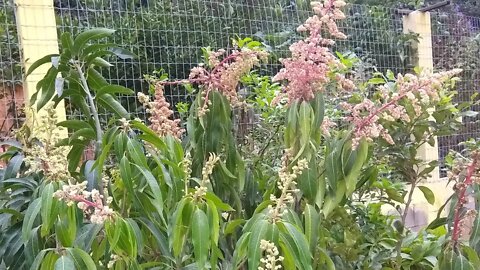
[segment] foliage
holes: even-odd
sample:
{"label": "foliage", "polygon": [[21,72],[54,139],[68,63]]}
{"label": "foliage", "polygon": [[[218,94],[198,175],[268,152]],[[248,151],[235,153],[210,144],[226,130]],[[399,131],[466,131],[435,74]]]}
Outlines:
{"label": "foliage", "polygon": [[[229,50],[203,49],[204,63],[191,69],[187,79],[169,80],[161,73],[149,78],[155,99],[140,92],[137,97],[149,114],[149,123],[133,118],[118,100],[118,95],[133,93],[130,89],[108,83],[98,70],[111,67],[107,57],[133,57],[128,52],[105,40],[114,32],[100,27],[77,34],[62,33],[62,49],[59,55],[47,55],[33,64],[27,75],[43,64],[51,65],[32,100],[33,111],[43,115],[42,121],[32,121],[16,132],[18,141],[3,142],[11,147],[1,156],[9,163],[0,173],[0,258],[7,269],[278,269],[434,269],[459,269],[456,264],[473,267],[478,262],[476,229],[470,246],[458,243],[457,233],[442,223],[414,233],[404,226],[413,188],[420,187],[429,201],[434,200],[430,191],[418,184],[438,166],[417,159],[418,148],[432,142],[432,136],[452,132],[462,112],[468,111],[469,104],[453,104],[454,77],[459,70],[431,74],[427,72],[395,76],[392,72],[380,73],[356,86],[349,78],[360,61],[352,55],[332,54],[329,36],[344,37],[335,24],[342,16],[343,1],[328,1],[324,4],[312,2],[315,13],[298,31],[308,34],[291,47],[292,56],[282,60],[284,67],[274,78],[255,71],[268,56],[263,44],[250,38],[236,40]],[[184,126],[172,118],[173,112],[164,96],[164,87],[179,85],[194,92],[195,99],[188,109],[180,105],[186,121]],[[75,120],[58,121],[53,107],[65,99],[85,114],[85,121]],[[258,112],[257,128],[239,132],[243,112]],[[460,192],[452,210],[451,222],[458,231],[465,192]],[[382,214],[381,207],[387,204],[398,206],[401,215],[389,216]],[[458,173],[458,181],[470,186],[474,175]],[[83,159],[82,154],[87,147],[94,147],[94,159]],[[477,168],[474,154],[466,172]],[[100,118],[99,110],[111,112],[109,118]],[[410,192],[404,191],[404,183],[410,184]]]}

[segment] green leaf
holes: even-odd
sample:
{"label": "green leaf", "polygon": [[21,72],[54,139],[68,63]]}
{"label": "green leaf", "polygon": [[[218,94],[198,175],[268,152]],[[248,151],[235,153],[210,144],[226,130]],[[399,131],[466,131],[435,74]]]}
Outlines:
{"label": "green leaf", "polygon": [[207,192],[205,196],[206,200],[213,202],[218,209],[222,211],[234,211],[234,209],[229,205],[221,201],[221,199],[213,193],[211,192]]}
{"label": "green leaf", "polygon": [[424,186],[418,186],[418,187],[422,192],[423,193],[425,198],[429,204],[433,205],[435,202],[435,198],[434,194],[428,187]]}
{"label": "green leaf", "polygon": [[468,260],[472,265],[474,268],[475,269],[480,269],[480,261],[479,254],[472,248],[468,246],[462,246],[462,250],[466,256]]}
{"label": "green leaf", "polygon": [[106,68],[114,66],[111,63],[100,57],[96,57],[91,61],[90,65],[91,64],[98,67],[102,68]]}
{"label": "green leaf", "polygon": [[457,270],[474,270],[473,266],[471,265],[467,259],[463,255],[459,254],[455,259],[454,265],[454,269]]}
{"label": "green leaf", "polygon": [[41,215],[43,223],[41,231],[42,232],[42,236],[46,236],[53,225],[54,222],[56,218],[57,213],[55,208],[56,204],[56,200],[55,202],[53,196],[54,191],[54,187],[52,183],[48,183],[43,190],[41,196]]}
{"label": "green leaf", "polygon": [[73,55],[77,55],[84,49],[86,44],[90,41],[92,40],[96,40],[110,36],[115,32],[115,30],[103,28],[96,28],[88,30],[87,30],[79,34],[75,39],[73,43],[72,50]]}
{"label": "green leaf", "polygon": [[129,138],[127,140],[127,149],[129,157],[138,165],[140,165],[143,167],[148,168],[147,160],[145,155],[143,151],[143,145],[135,139]]}
{"label": "green leaf", "polygon": [[56,124],[59,126],[67,128],[75,131],[78,130],[88,128],[92,128],[92,127],[88,122],[80,120],[65,120],[67,121],[62,121]]}
{"label": "green leaf", "polygon": [[368,155],[368,150],[369,146],[366,140],[362,140],[355,151],[355,155],[351,155],[352,160],[349,163],[353,164],[345,178],[346,188],[346,193],[345,191],[347,197],[351,195],[355,190],[362,168],[367,159]]}
{"label": "green leaf", "polygon": [[58,54],[49,54],[39,59],[32,64],[29,68],[25,76],[26,77],[27,77],[36,69],[42,65],[47,63],[51,62],[52,57],[57,57],[60,55]]}
{"label": "green leaf", "polygon": [[194,253],[196,262],[199,269],[205,269],[205,265],[207,260],[210,247],[210,238],[209,240],[210,230],[209,223],[207,215],[200,209],[197,208],[194,213],[193,218],[194,221],[191,226],[192,230],[192,242],[194,249]]}
{"label": "green leaf", "polygon": [[33,225],[37,216],[41,209],[41,198],[37,198],[29,205],[25,213],[22,229],[22,237],[25,242],[29,240],[31,236],[31,233]]}
{"label": "green leaf", "polygon": [[119,117],[129,119],[130,115],[127,110],[123,107],[119,101],[111,95],[109,94],[104,94],[100,96],[96,95],[96,99],[100,105],[109,111],[114,113],[118,115]]}
{"label": "green leaf", "polygon": [[317,245],[318,235],[320,220],[320,216],[316,210],[314,206],[307,204],[304,211],[305,236],[306,236],[310,245],[310,250],[311,252],[315,252]]}
{"label": "green leaf", "polygon": [[115,48],[111,48],[110,51],[118,57],[123,60],[137,58],[137,56],[131,52],[122,48],[116,47]]}
{"label": "green leaf", "polygon": [[103,95],[104,94],[112,94],[110,95],[119,94],[130,95],[134,94],[134,91],[128,88],[118,85],[106,85],[99,89],[96,94],[99,96]]}
{"label": "green leaf", "polygon": [[55,84],[58,72],[59,71],[55,67],[51,67],[48,71],[44,78],[44,80],[41,86],[41,91],[40,95],[36,101],[36,105],[37,111],[41,110],[51,99],[54,96],[55,92]]}
{"label": "green leaf", "polygon": [[73,261],[69,256],[66,256],[64,255],[57,260],[54,266],[54,270],[72,270],[76,269]]}
{"label": "green leaf", "polygon": [[[322,248],[318,248],[318,253],[320,256],[320,257],[325,263],[326,264],[326,270],[335,270],[335,266],[332,260],[328,255],[326,251]],[[325,268],[321,268],[324,269],[325,269]]]}
{"label": "green leaf", "polygon": [[62,50],[71,50],[73,46],[73,39],[71,33],[67,32],[64,32],[61,36],[61,40]]}
{"label": "green leaf", "polygon": [[441,226],[443,226],[447,224],[448,219],[445,217],[441,217],[443,218],[437,218],[430,223],[427,227],[428,230],[433,230]]}
{"label": "green leaf", "polygon": [[95,270],[97,269],[93,260],[86,252],[80,249],[76,248],[67,248],[67,251],[73,260],[78,269]]}
{"label": "green leaf", "polygon": [[299,251],[299,257],[297,258],[303,266],[303,268],[301,269],[307,270],[311,270],[312,268],[312,261],[311,263],[312,257],[309,248],[307,240],[304,234],[303,234],[293,225],[287,222],[283,222],[284,227],[286,228],[286,232],[291,236],[294,242],[296,247]]}
{"label": "green leaf", "polygon": [[265,239],[265,235],[267,234],[269,222],[267,220],[263,219],[257,222],[253,231],[250,237],[248,245],[248,269],[257,269],[260,263],[261,254],[260,243],[262,239]]}
{"label": "green leaf", "polygon": [[386,83],[384,78],[376,77],[377,78],[372,78],[367,82],[370,84],[376,85],[380,84],[384,84]]}
{"label": "green leaf", "polygon": [[24,156],[20,154],[13,156],[10,160],[7,166],[7,167],[3,173],[2,180],[8,179],[11,178],[16,178],[19,171],[24,160]]}
{"label": "green leaf", "polygon": [[251,233],[252,232],[247,232],[243,234],[242,234],[238,241],[237,242],[234,250],[233,259],[233,263],[234,269],[238,269],[240,262],[243,261],[247,254],[247,247],[250,239]]}
{"label": "green leaf", "polygon": [[246,221],[243,219],[234,219],[236,220],[232,220],[227,223],[224,230],[224,234],[227,235],[232,233],[235,232],[236,228],[240,226],[240,225],[245,223]]}
{"label": "green leaf", "polygon": [[83,224],[85,225],[81,226],[77,233],[74,243],[73,247],[83,250],[90,251],[91,246],[94,240],[102,228],[102,226],[98,224]]}
{"label": "green leaf", "polygon": [[41,250],[36,256],[31,266],[30,265],[30,270],[38,270],[40,267],[44,258],[47,253],[48,249],[44,249],[46,250]]}
{"label": "green leaf", "polygon": [[58,240],[62,245],[64,247],[72,247],[76,237],[77,227],[76,213],[77,207],[69,207],[67,206],[61,210],[63,210],[63,215],[59,215],[57,220],[55,224],[55,233]]}
{"label": "green leaf", "polygon": [[164,223],[165,223],[163,214],[163,206],[164,208],[163,202],[162,193],[159,186],[157,181],[150,171],[149,171],[142,167],[136,164],[133,164],[142,174],[147,182],[152,192],[153,198],[152,203],[153,205],[156,209],[163,222]]}
{"label": "green leaf", "polygon": [[89,67],[87,71],[87,80],[88,84],[92,89],[97,90],[98,90],[107,85],[109,85],[108,83],[102,75],[96,70],[92,67]]}
{"label": "green leaf", "polygon": [[216,245],[218,245],[220,226],[219,222],[220,222],[219,214],[217,208],[213,202],[208,200],[207,201],[207,209],[208,219],[210,223],[209,225],[211,229],[211,238],[216,247]]}

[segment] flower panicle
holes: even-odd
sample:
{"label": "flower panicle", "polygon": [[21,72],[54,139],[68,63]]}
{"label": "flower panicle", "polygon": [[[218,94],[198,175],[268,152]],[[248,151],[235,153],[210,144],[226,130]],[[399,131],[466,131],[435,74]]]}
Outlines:
{"label": "flower panicle", "polygon": [[220,161],[220,158],[214,153],[210,153],[209,156],[202,169],[202,178],[199,185],[195,187],[195,190],[193,194],[193,198],[198,199],[204,198],[208,190],[208,186],[210,183],[210,176],[213,172],[214,166],[215,168],[216,163]]}
{"label": "flower panicle", "polygon": [[354,105],[346,103],[341,104],[343,109],[351,113],[346,119],[355,125],[353,140],[354,149],[363,138],[370,141],[381,136],[388,144],[394,144],[394,140],[382,124],[380,120],[391,121],[402,121],[407,123],[412,121],[411,116],[407,113],[407,109],[399,102],[403,99],[407,99],[413,108],[416,118],[426,112],[424,108],[433,102],[438,102],[440,99],[440,93],[442,88],[448,80],[463,71],[459,69],[455,69],[450,71],[435,73],[423,72],[419,75],[408,74],[404,75],[398,74],[396,81],[396,91],[392,92],[390,87],[386,84],[379,87],[378,91],[381,97],[381,103],[377,104],[367,98],[361,102]]}
{"label": "flower panicle", "polygon": [[25,157],[25,162],[28,167],[26,173],[32,173],[43,172],[46,178],[52,181],[67,181],[73,178],[72,177],[68,169],[68,163],[67,154],[70,150],[72,146],[56,146],[63,138],[63,127],[58,127],[58,117],[55,109],[51,104],[44,109],[46,113],[40,120],[32,122],[32,133],[30,137],[34,140],[26,144],[24,149]]}
{"label": "flower panicle", "polygon": [[166,100],[164,94],[163,86],[160,81],[155,84],[155,93],[154,100],[150,101],[150,97],[140,92],[137,94],[139,102],[146,108],[147,113],[149,113],[150,128],[160,136],[164,137],[165,136],[170,135],[175,138],[180,139],[185,131],[181,126],[180,119],[172,119],[174,113],[169,104]]}
{"label": "flower panicle", "polygon": [[283,214],[287,211],[288,204],[292,204],[294,201],[294,195],[299,192],[296,186],[297,185],[296,180],[303,172],[304,170],[308,169],[308,161],[305,159],[298,160],[296,164],[289,169],[289,159],[291,159],[291,155],[290,150],[286,150],[284,155],[282,158],[282,166],[279,171],[279,181],[277,182],[277,186],[281,193],[279,197],[278,197],[273,194],[270,195],[270,200],[273,202],[268,207],[269,214],[272,221],[275,221],[281,218]]}
{"label": "flower panicle", "polygon": [[86,189],[87,185],[86,181],[76,184],[71,184],[63,185],[61,189],[54,192],[53,196],[59,200],[63,201],[69,206],[76,204],[78,208],[82,210],[87,217],[88,215],[90,222],[97,224],[103,224],[107,220],[112,218],[115,214],[114,210],[109,206],[114,199],[111,197],[107,197],[105,205],[103,199],[105,195],[101,195],[99,191],[95,189],[88,191]]}
{"label": "flower panicle", "polygon": [[353,82],[338,72],[332,76],[330,75],[337,70],[343,70],[345,67],[336,57],[332,52],[329,47],[335,43],[332,39],[324,37],[323,34],[327,33],[332,37],[338,39],[345,39],[346,35],[341,32],[337,26],[336,21],[344,19],[345,15],[340,9],[347,4],[343,1],[338,1],[326,0],[322,2],[318,1],[312,1],[311,5],[314,12],[314,15],[306,20],[305,23],[298,27],[297,32],[305,32],[309,34],[305,39],[294,43],[290,46],[291,58],[281,59],[281,63],[285,66],[273,77],[273,81],[286,81],[284,88],[290,104],[296,100],[310,100],[314,98],[315,93],[324,91],[327,85],[335,81],[338,89],[352,91],[355,86]]}
{"label": "flower panicle", "polygon": [[275,270],[282,269],[282,265],[281,264],[284,259],[284,257],[279,255],[280,254],[278,249],[274,243],[270,241],[262,239],[261,238],[260,244],[260,248],[263,254],[263,256],[260,260],[260,265],[257,270]]}

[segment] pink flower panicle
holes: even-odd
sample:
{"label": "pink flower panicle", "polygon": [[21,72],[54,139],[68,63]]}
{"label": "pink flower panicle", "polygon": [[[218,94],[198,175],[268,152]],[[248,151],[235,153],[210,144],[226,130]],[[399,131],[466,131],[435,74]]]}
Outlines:
{"label": "pink flower panicle", "polygon": [[338,125],[327,117],[325,117],[320,127],[322,132],[326,137],[330,137],[331,135],[330,130]]}
{"label": "pink flower panicle", "polygon": [[381,137],[386,140],[389,144],[394,144],[393,140],[379,120],[411,122],[411,120],[405,107],[401,105],[399,101],[406,98],[414,109],[416,118],[424,112],[424,106],[440,100],[439,91],[447,80],[460,73],[463,70],[455,69],[450,71],[431,74],[423,72],[418,76],[412,74],[398,75],[395,86],[396,91],[392,92],[387,84],[379,87],[379,91],[381,98],[381,104],[375,104],[371,99],[364,99],[361,103],[354,105],[346,103],[342,103],[343,109],[350,111],[350,115],[346,120],[352,122],[355,126],[353,138],[353,145],[355,148],[363,137],[368,141],[372,141],[375,138]]}
{"label": "pink flower panicle", "polygon": [[308,32],[309,36],[303,40],[296,42],[289,47],[292,57],[280,60],[284,67],[273,78],[274,81],[286,81],[287,83],[284,89],[287,94],[290,103],[296,100],[311,100],[316,92],[324,91],[327,84],[336,81],[339,89],[349,90],[353,90],[355,86],[352,81],[346,78],[341,74],[336,74],[331,77],[333,71],[346,68],[342,64],[329,49],[335,42],[331,39],[322,36],[323,32],[327,32],[331,37],[339,39],[345,39],[346,35],[339,31],[335,21],[346,18],[344,14],[340,9],[346,5],[344,1],[325,0],[324,3],[317,1],[310,2],[315,15],[306,20],[304,24],[298,27],[297,32]]}
{"label": "pink flower panicle", "polygon": [[103,201],[103,197],[98,190],[94,189],[90,192],[86,190],[87,181],[77,184],[72,184],[64,185],[61,190],[58,190],[52,195],[56,198],[60,200],[65,202],[69,206],[76,204],[78,208],[82,210],[86,216],[88,216],[91,222],[97,224],[103,224],[107,220],[113,217],[115,213],[109,206],[112,201],[112,197],[108,197],[105,205]]}
{"label": "pink flower panicle", "polygon": [[474,210],[468,210],[462,217],[461,213],[463,210],[464,206],[467,202],[467,190],[471,184],[480,184],[480,150],[476,150],[471,153],[470,161],[463,158],[455,161],[453,169],[449,174],[450,180],[456,181],[454,188],[458,196],[457,204],[455,206],[453,222],[452,241],[453,245],[457,245],[460,238],[469,238],[473,223],[478,213]]}
{"label": "pink flower panicle", "polygon": [[170,104],[166,100],[164,96],[163,86],[159,81],[155,85],[155,97],[154,101],[150,101],[149,97],[139,91],[138,96],[139,102],[143,104],[146,108],[147,113],[149,113],[150,128],[154,131],[160,136],[170,135],[178,139],[180,139],[185,130],[180,127],[180,119],[171,119],[173,115],[173,112],[170,108]]}
{"label": "pink flower panicle", "polygon": [[[202,92],[203,98],[203,104],[199,111],[199,116],[204,115],[208,110],[209,103],[208,100],[209,93],[212,91],[218,91],[224,95],[233,107],[239,104],[237,93],[237,89],[241,78],[249,72],[253,67],[258,65],[262,62],[267,61],[268,53],[260,49],[252,49],[244,47],[234,50],[225,57],[226,51],[222,49],[209,53],[208,61],[208,69],[202,65],[192,68],[188,79],[184,80],[159,82],[159,84],[165,85],[192,84],[196,84],[202,87],[204,91]],[[222,60],[219,59],[224,56]]]}

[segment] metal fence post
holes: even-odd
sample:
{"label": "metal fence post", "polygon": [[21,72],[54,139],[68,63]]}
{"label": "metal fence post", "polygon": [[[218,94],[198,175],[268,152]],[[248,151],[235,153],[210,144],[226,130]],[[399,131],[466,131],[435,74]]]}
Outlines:
{"label": "metal fence post", "polygon": [[[57,34],[56,16],[54,11],[53,0],[15,0],[17,32],[21,50],[22,50],[22,60],[25,72],[37,60],[48,54],[55,54],[59,52]],[[29,104],[29,100],[36,90],[36,85],[43,77],[49,68],[49,64],[45,64],[37,69],[25,79],[23,86],[26,105]],[[66,113],[63,100],[56,108],[58,120],[62,121],[66,119]],[[41,116],[42,112],[38,112],[37,117]]]}
{"label": "metal fence post", "polygon": [[[403,17],[403,29],[404,33],[415,33],[419,35],[418,41],[413,45],[416,52],[415,65],[426,71],[433,71],[433,59],[431,25],[431,18],[429,12],[414,11]],[[435,138],[435,145],[431,146],[427,144],[423,145],[419,150],[419,158],[428,162],[438,160],[438,145],[437,138]],[[439,170],[435,170],[431,173],[431,177],[427,181],[438,181],[440,178]]]}

